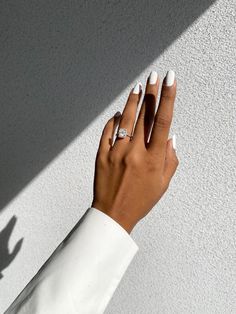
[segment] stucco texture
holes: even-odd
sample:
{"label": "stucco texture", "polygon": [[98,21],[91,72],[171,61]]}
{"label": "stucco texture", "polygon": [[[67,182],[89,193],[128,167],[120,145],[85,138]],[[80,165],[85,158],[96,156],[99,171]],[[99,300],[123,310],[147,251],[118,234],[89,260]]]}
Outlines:
{"label": "stucco texture", "polygon": [[[235,2],[230,0],[208,1],[190,1],[1,1],[1,32],[0,85],[1,91],[0,144],[0,230],[6,230],[0,233],[0,262],[2,277],[0,281],[0,313],[4,311],[34,275],[91,204],[95,157],[104,123],[118,110],[122,110],[130,90],[139,79],[144,84],[150,71],[154,69],[163,78],[168,69],[173,69],[176,74],[178,88],[170,137],[175,133],[177,137],[177,152],[180,163],[167,192],[155,207],[133,230],[131,235],[139,247],[139,251],[130,265],[106,310],[106,314],[183,314],[187,313],[210,314],[236,313],[236,170],[235,145],[236,141],[235,100],[236,73]],[[7,255],[21,238],[14,256]],[[7,225],[13,216],[15,221]]]}

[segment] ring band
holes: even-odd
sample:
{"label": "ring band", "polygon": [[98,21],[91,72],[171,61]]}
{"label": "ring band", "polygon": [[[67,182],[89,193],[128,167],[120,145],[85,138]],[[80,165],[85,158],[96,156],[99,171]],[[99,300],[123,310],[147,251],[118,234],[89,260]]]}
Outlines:
{"label": "ring band", "polygon": [[131,138],[134,136],[128,134],[127,129],[123,128],[119,128],[118,132],[116,133],[117,137],[121,138],[125,138],[127,136]]}

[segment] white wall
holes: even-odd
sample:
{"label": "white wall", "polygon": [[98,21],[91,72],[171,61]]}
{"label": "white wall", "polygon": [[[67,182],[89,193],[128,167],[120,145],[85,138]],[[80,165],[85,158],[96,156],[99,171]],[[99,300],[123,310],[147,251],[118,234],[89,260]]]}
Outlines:
{"label": "white wall", "polygon": [[[0,175],[2,206],[0,214],[0,231],[4,228],[13,215],[18,218],[9,240],[9,251],[22,236],[23,243],[15,259],[2,271],[3,277],[0,281],[0,312],[4,311],[33,276],[91,204],[95,154],[104,124],[117,110],[122,110],[128,94],[134,83],[140,79],[144,85],[149,72],[154,69],[163,77],[168,69],[176,70],[178,89],[173,122],[170,134],[177,134],[177,151],[180,162],[178,169],[166,194],[145,219],[137,225],[131,234],[140,249],[111,300],[106,313],[147,314],[182,313],[236,313],[236,287],[235,146],[235,88],[236,84],[235,57],[235,2],[228,0],[220,0],[215,2],[203,1],[201,10],[199,2],[160,2],[156,4],[130,1],[123,12],[124,2],[93,4],[71,2],[71,6],[61,1],[53,7],[46,3],[15,6],[13,2],[1,3],[5,19],[2,56],[3,76],[1,83],[3,110],[1,137],[2,154]],[[6,259],[6,245],[2,243],[0,260]],[[88,11],[92,20],[87,24],[86,17]],[[134,24],[140,26],[135,33]],[[158,6],[161,11],[165,16],[159,15]]]}

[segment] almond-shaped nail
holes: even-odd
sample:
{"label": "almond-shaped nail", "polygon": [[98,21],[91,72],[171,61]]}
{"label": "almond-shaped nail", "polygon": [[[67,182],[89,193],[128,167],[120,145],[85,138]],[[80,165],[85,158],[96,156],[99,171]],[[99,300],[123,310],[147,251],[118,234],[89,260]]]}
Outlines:
{"label": "almond-shaped nail", "polygon": [[155,71],[151,71],[150,75],[149,76],[149,84],[156,84],[158,76],[157,72]]}
{"label": "almond-shaped nail", "polygon": [[142,85],[141,82],[138,82],[135,86],[133,90],[133,94],[139,94],[140,90],[142,89]]}
{"label": "almond-shaped nail", "polygon": [[172,141],[173,149],[176,150],[176,135],[174,134],[172,138]]}
{"label": "almond-shaped nail", "polygon": [[175,72],[173,70],[169,70],[166,75],[164,80],[164,84],[167,86],[172,86],[174,82],[175,78]]}

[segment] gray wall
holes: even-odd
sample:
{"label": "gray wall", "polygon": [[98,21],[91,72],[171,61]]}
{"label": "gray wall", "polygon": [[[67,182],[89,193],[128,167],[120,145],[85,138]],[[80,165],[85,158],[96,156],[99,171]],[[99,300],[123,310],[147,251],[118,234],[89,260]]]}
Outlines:
{"label": "gray wall", "polygon": [[235,4],[229,0],[179,1],[1,1],[0,6],[0,70],[1,113],[0,121],[0,235],[0,313],[4,311],[34,275],[91,204],[95,157],[102,129],[107,120],[118,110],[122,110],[128,94],[134,83],[141,79],[143,85],[149,72],[154,69],[163,77],[168,69],[176,70],[178,90],[170,136],[177,134],[177,151],[180,163],[168,191],[145,219],[136,226],[131,235],[139,247],[139,251],[132,262],[108,306],[106,313],[148,314],[155,313],[236,313],[236,282],[235,155],[235,87],[236,83],[235,64]]}

